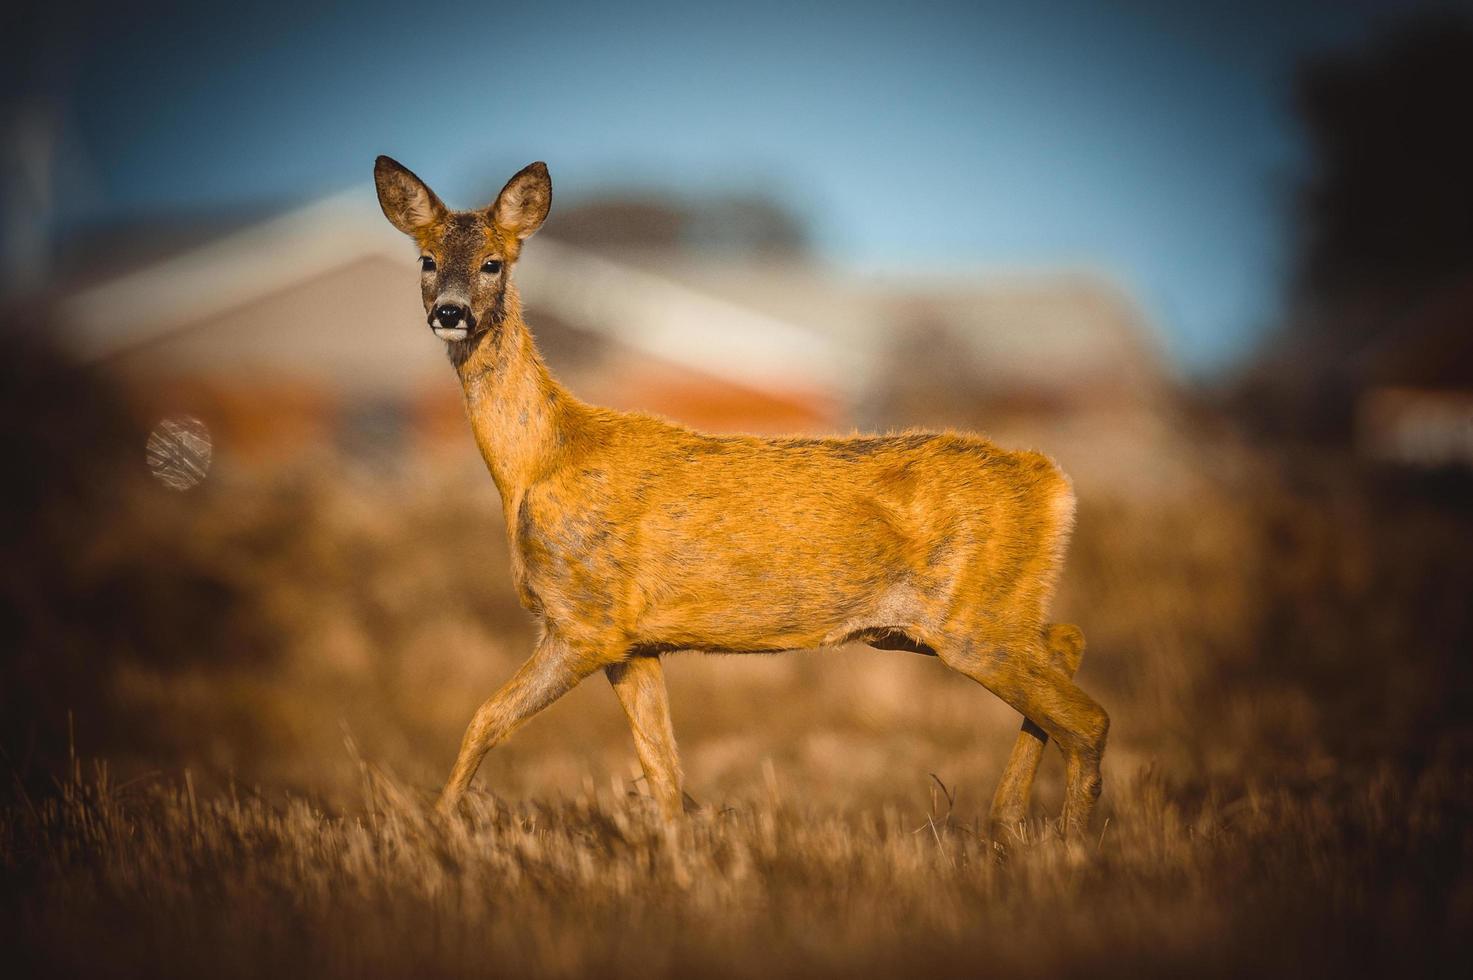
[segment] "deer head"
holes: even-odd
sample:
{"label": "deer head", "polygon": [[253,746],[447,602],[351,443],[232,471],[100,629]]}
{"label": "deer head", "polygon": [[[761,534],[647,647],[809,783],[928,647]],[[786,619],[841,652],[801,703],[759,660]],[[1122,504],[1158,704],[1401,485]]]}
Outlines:
{"label": "deer head", "polygon": [[480,210],[450,211],[418,176],[387,156],[379,156],[375,166],[375,179],[379,201],[386,218],[399,230],[414,239],[420,248],[421,288],[429,325],[437,337],[449,343],[474,337],[502,316],[510,273],[522,243],[540,227],[550,210],[551,180],[545,163],[532,163],[510,179],[492,204]]}

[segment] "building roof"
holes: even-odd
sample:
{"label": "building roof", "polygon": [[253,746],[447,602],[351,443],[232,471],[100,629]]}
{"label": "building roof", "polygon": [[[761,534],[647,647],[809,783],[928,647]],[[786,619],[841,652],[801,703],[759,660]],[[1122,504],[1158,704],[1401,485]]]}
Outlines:
{"label": "building roof", "polygon": [[[1147,389],[1165,373],[1154,340],[1126,297],[1100,277],[1074,272],[1000,275],[974,273],[858,275],[807,259],[660,251],[599,254],[544,235],[530,243],[517,267],[518,282],[535,332],[540,313],[641,355],[748,390],[811,393],[850,405],[893,370],[908,330],[941,328],[964,345],[990,391],[1079,389],[1103,381],[1123,390]],[[382,217],[370,186],[325,198],[81,290],[62,306],[70,343],[87,359],[137,362],[157,355],[172,363],[248,365],[322,375],[351,387],[407,387],[444,376],[443,353],[424,335],[411,247]]]}
{"label": "building roof", "polygon": [[969,354],[989,388],[999,392],[1024,388],[1064,389],[1090,385],[1104,378],[1122,385],[1158,385],[1167,372],[1159,343],[1141,314],[1125,294],[1100,275],[1074,270],[1007,272],[977,269],[952,269],[941,272],[904,270],[868,275],[792,258],[739,261],[721,255],[652,253],[628,255],[627,264],[656,271],[703,293],[745,305],[785,322],[796,324],[851,354],[844,365],[855,387],[866,388],[896,367],[891,356],[904,345],[910,330],[944,331]]}
{"label": "building roof", "polygon": [[[417,354],[428,351],[443,375],[443,355],[427,339],[415,284],[412,247],[384,220],[370,189],[336,195],[82,290],[62,305],[68,343],[88,360],[129,359],[162,345],[191,349],[191,361],[226,355],[245,346],[282,367],[353,367],[343,378],[368,384],[415,373],[427,362]],[[810,330],[722,297],[708,294],[653,271],[627,266],[546,237],[528,246],[518,266],[518,283],[533,322],[538,309],[622,345],[736,384],[759,388],[844,387],[846,356]],[[249,343],[228,335],[233,314],[319,281],[347,281],[349,302],[320,306],[298,300],[295,309],[278,309]]]}

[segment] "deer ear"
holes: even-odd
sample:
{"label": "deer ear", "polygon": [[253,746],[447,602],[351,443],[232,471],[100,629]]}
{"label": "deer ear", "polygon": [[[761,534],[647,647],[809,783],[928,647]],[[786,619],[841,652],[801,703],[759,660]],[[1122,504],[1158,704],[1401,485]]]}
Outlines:
{"label": "deer ear", "polygon": [[445,206],[423,181],[396,161],[386,156],[378,156],[375,166],[375,180],[379,202],[386,217],[399,231],[415,237],[442,219],[447,212]]}
{"label": "deer ear", "polygon": [[552,193],[550,176],[545,163],[535,162],[517,173],[503,188],[494,204],[488,209],[491,220],[497,227],[522,241],[537,231],[549,213]]}

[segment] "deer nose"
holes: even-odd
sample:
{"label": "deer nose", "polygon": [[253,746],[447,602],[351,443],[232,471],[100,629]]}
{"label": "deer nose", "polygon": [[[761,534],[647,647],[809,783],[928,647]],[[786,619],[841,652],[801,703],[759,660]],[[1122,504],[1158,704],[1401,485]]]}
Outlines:
{"label": "deer nose", "polygon": [[456,304],[439,304],[435,310],[435,319],[441,327],[448,329],[454,329],[458,327],[461,321],[467,317],[467,312],[465,308]]}

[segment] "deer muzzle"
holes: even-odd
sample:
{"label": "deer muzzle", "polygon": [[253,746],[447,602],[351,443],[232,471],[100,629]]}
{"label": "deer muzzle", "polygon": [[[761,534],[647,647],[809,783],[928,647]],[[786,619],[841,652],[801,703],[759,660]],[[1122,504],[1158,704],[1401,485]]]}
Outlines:
{"label": "deer muzzle", "polygon": [[464,340],[475,326],[475,318],[467,306],[456,302],[440,302],[433,307],[428,318],[429,325],[436,336],[445,341]]}

